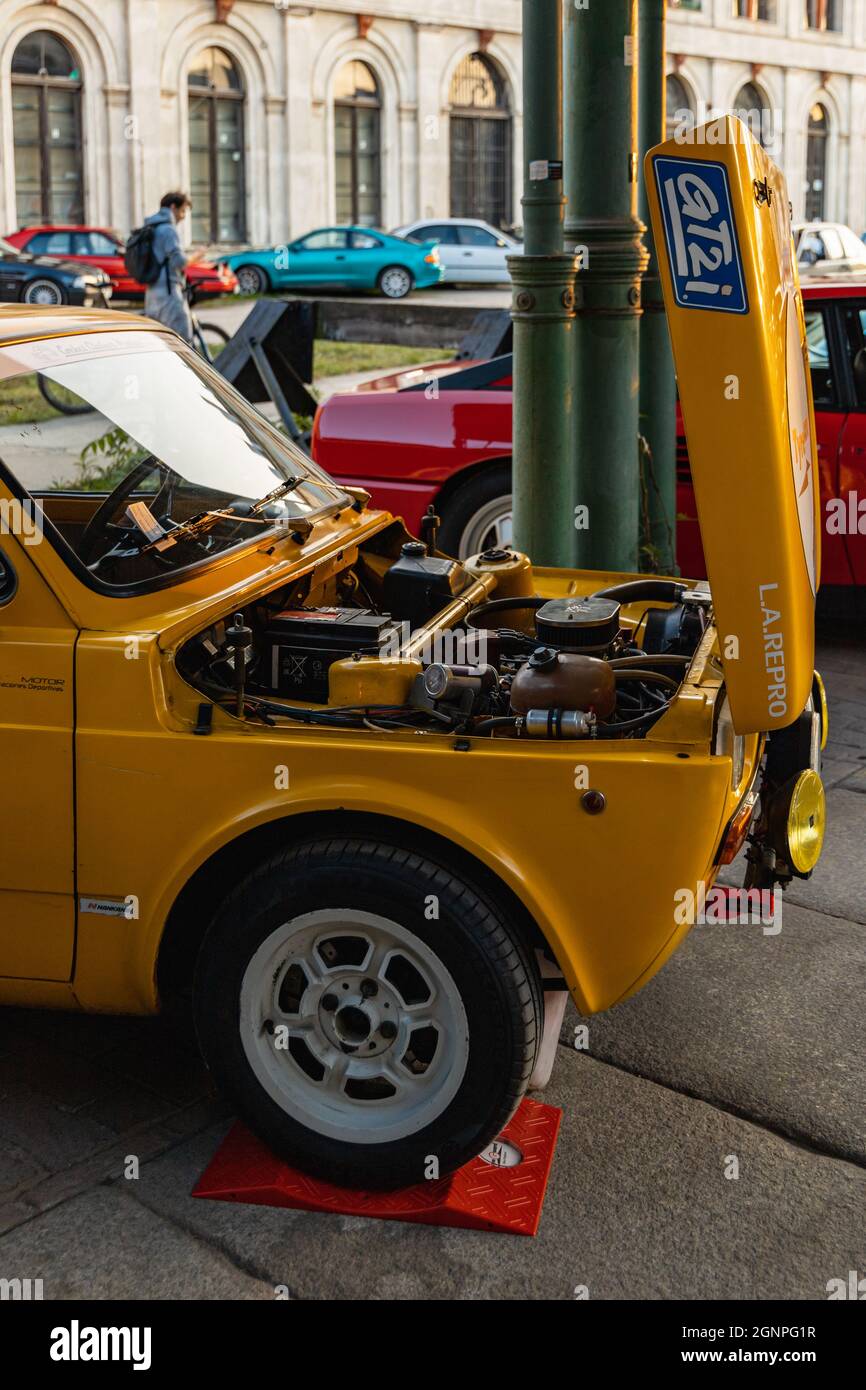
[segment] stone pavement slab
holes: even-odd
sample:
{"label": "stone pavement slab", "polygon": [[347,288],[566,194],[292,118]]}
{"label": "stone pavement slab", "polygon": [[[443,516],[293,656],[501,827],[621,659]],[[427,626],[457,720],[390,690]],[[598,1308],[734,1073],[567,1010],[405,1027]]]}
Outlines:
{"label": "stone pavement slab", "polygon": [[[285,1285],[295,1299],[571,1299],[582,1284],[593,1298],[825,1298],[827,1280],[866,1267],[866,1173],[852,1164],[814,1154],[738,1117],[562,1047],[547,1100],[564,1107],[564,1119],[539,1235],[534,1239],[194,1200],[188,1194],[223,1136],[220,1128],[189,1140],[144,1167],[134,1195],[153,1212],[215,1246],[265,1285]],[[739,1163],[739,1178],[725,1178],[733,1156]]]}
{"label": "stone pavement slab", "polygon": [[866,1164],[866,1028],[863,1023],[863,1000],[866,993],[866,933],[860,925],[811,912],[784,901],[779,935],[764,935],[760,925],[697,925],[663,968],[638,995],[606,1013],[584,1020],[569,1006],[561,1037],[571,1044],[577,1023],[587,1024],[590,1055],[746,1116],[816,1148]]}
{"label": "stone pavement slab", "polygon": [[866,923],[866,794],[866,783],[861,780],[855,788],[848,779],[827,790],[827,828],[824,848],[821,859],[809,880],[793,880],[785,891],[784,901],[812,908],[823,913],[861,923]]}
{"label": "stone pavement slab", "polygon": [[45,1300],[70,1299],[272,1299],[273,1292],[223,1255],[215,1246],[202,1242],[171,1221],[163,1219],[136,1201],[129,1191],[122,1187],[99,1187],[29,1221],[0,1240],[0,1278],[42,1279]]}

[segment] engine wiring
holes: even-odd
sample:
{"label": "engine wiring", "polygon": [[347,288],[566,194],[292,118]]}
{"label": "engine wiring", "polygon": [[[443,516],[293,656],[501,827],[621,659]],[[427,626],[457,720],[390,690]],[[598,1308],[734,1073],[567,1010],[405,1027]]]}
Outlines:
{"label": "engine wiring", "polygon": [[[392,621],[382,602],[376,579],[356,564],[336,578],[334,589],[319,605],[309,605],[309,585],[302,582],[259,601],[254,608],[217,623],[188,644],[179,664],[191,684],[224,712],[274,727],[285,721],[309,726],[381,733],[445,733],[493,738],[640,739],[669,711],[690,666],[696,644],[681,638],[685,606],[677,602],[683,587],[670,581],[640,580],[591,595],[552,600],[536,595],[499,597],[481,602],[448,630],[458,647],[485,635],[485,663],[422,662],[421,673],[394,692],[406,696],[402,703],[327,704],[332,661],[378,654],[382,623]],[[500,616],[527,613],[536,631],[486,625]],[[648,601],[636,626],[620,620],[620,598],[626,602]],[[647,624],[648,613],[662,616]],[[635,641],[643,628],[643,647]]]}

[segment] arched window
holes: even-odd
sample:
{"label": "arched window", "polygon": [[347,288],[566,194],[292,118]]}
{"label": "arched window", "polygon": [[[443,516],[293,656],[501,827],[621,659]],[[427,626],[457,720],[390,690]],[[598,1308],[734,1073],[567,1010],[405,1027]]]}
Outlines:
{"label": "arched window", "polygon": [[192,240],[201,243],[238,243],[246,238],[244,156],[244,88],[241,75],[232,58],[220,48],[208,48],[199,55],[189,72],[189,144],[192,209]]}
{"label": "arched window", "polygon": [[504,226],[512,220],[512,116],[506,82],[496,65],[484,54],[476,52],[461,60],[452,80],[450,92],[450,208],[452,216],[482,219],[496,226]]}
{"label": "arched window", "polygon": [[771,143],[771,132],[769,128],[769,108],[761,91],[754,83],[748,82],[740,89],[735,100],[733,110],[747,126],[753,136],[765,147]]}
{"label": "arched window", "polygon": [[806,177],[807,184],[805,206],[806,220],[821,220],[825,219],[827,148],[829,129],[829,118],[826,108],[819,102],[815,102],[810,109],[808,125]]}
{"label": "arched window", "polygon": [[81,120],[82,73],[76,56],[63,40],[52,32],[39,30],[30,34],[18,44],[12,59],[13,132],[17,218],[19,225],[84,222]]}
{"label": "arched window", "polygon": [[381,226],[381,96],[377,78],[369,66],[360,60],[354,60],[344,65],[337,75],[334,90],[336,217],[339,222],[374,227]]}
{"label": "arched window", "polygon": [[671,74],[666,77],[666,138],[671,139],[678,133],[683,133],[694,125],[694,112],[691,100],[686,86],[678,76]]}

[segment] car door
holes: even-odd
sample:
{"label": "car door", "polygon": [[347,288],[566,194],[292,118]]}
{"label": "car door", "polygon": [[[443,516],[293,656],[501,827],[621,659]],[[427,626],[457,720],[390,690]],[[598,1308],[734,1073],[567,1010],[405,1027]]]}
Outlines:
{"label": "car door", "polygon": [[[836,523],[844,529],[839,539],[846,551],[850,575],[848,582],[866,586],[866,305],[863,301],[839,302],[841,338],[846,354],[846,367],[851,393],[851,406],[846,418],[840,446],[837,488],[833,495],[842,504],[836,508]],[[831,520],[826,514],[825,533]]]}
{"label": "car door", "polygon": [[460,272],[463,267],[461,258],[462,250],[459,241],[458,228],[452,224],[421,224],[408,233],[409,239],[420,244],[430,240],[438,243],[440,261],[445,270],[445,279],[451,281],[468,278]]}
{"label": "car door", "polygon": [[31,511],[0,487],[0,765],[3,771],[0,807],[0,977],[69,980],[72,971],[75,913],[73,809],[73,661],[77,633],[30,557],[42,542]]}
{"label": "car door", "polygon": [[379,274],[389,261],[385,242],[374,233],[356,229],[351,232],[350,254],[346,282],[356,288],[375,288]]}
{"label": "car door", "polygon": [[840,342],[836,309],[832,300],[823,301],[807,298],[804,303],[807,346],[813,397],[818,455],[819,494],[822,519],[821,583],[825,585],[850,584],[851,576],[845,538],[827,527],[827,501],[838,496],[841,445],[848,413],[848,393],[843,349]]}
{"label": "car door", "polygon": [[316,231],[294,243],[288,249],[288,265],[282,277],[283,283],[302,285],[325,285],[346,281],[350,271],[349,262],[348,233],[346,229],[335,228]]}
{"label": "car door", "polygon": [[25,256],[21,256],[11,250],[0,252],[0,302],[13,302],[19,299],[24,282],[32,275],[32,262]]}
{"label": "car door", "polygon": [[68,231],[46,231],[35,234],[25,246],[27,253],[36,256],[41,256],[45,255],[62,259],[70,258],[72,242],[71,235]]}
{"label": "car door", "polygon": [[115,241],[104,233],[97,231],[72,233],[72,259],[85,261],[94,268],[102,269],[112,280],[115,285],[121,278],[128,278],[120,249]]}
{"label": "car door", "polygon": [[505,282],[510,278],[508,272],[505,258],[507,254],[507,243],[493,232],[485,228],[472,225],[459,226],[460,252],[462,267],[466,273],[464,278],[481,282]]}

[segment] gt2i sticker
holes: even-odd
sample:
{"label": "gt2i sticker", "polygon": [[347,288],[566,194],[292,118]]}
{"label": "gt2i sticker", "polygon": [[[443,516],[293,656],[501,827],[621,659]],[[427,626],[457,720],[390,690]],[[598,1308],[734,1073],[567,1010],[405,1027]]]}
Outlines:
{"label": "gt2i sticker", "polygon": [[727,169],[720,163],[659,156],[653,162],[664,226],[670,271],[677,304],[685,308],[696,308],[743,314],[749,312],[741,256],[733,215]]}

